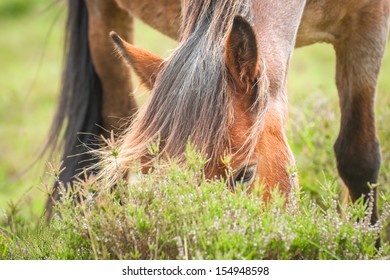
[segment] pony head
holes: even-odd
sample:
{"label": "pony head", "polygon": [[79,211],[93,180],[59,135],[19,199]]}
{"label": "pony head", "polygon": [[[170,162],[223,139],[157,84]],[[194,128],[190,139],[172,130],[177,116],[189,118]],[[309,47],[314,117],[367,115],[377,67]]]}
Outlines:
{"label": "pony head", "polygon": [[254,30],[250,24],[244,17],[238,15],[233,18],[226,32],[220,36],[212,36],[200,27],[199,34],[196,30],[182,42],[173,54],[166,60],[130,44],[121,39],[116,33],[112,32],[111,36],[120,54],[135,71],[144,85],[150,89],[151,95],[120,140],[120,152],[116,163],[125,171],[132,160],[141,160],[144,173],[150,167],[149,163],[152,156],[148,151],[148,144],[158,140],[160,145],[159,156],[173,157],[183,161],[188,139],[202,155],[207,157],[208,161],[204,168],[206,179],[225,178],[231,188],[239,182],[251,186],[257,175],[268,188],[278,184],[282,191],[286,192],[290,189],[292,181],[287,169],[292,162],[292,155],[285,139],[283,114],[269,96],[267,79]]}

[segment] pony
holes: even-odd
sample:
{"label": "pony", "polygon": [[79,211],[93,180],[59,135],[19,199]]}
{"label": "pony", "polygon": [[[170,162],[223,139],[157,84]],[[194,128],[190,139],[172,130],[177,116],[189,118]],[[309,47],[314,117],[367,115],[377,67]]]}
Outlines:
{"label": "pony", "polygon": [[[131,119],[131,124],[120,137],[119,155],[115,160],[123,176],[132,160],[140,160],[144,172],[148,172],[151,156],[147,148],[149,143],[160,140],[160,155],[182,159],[188,139],[208,160],[204,170],[206,178],[227,178],[226,165],[223,158],[226,154],[230,157],[231,179],[229,183],[233,188],[238,181],[251,186],[256,176],[264,182],[268,194],[275,185],[287,195],[298,180],[287,170],[294,166],[294,158],[286,138],[287,100],[286,81],[290,59],[294,48],[320,42],[333,44],[337,56],[336,79],[341,111],[340,131],[334,146],[339,174],[348,189],[352,202],[362,197],[367,201],[371,190],[370,185],[376,185],[381,161],[380,146],[376,134],[374,103],[377,80],[388,34],[389,0],[347,0],[336,1],[328,0],[251,0],[196,0],[129,1],[123,0],[84,0],[69,2],[68,29],[68,58],[64,73],[63,86],[59,108],[53,126],[50,143],[58,146],[59,141],[57,136],[65,124],[64,157],[65,172],[61,173],[60,180],[66,184],[72,182],[77,170],[83,168],[88,158],[78,140],[93,149],[95,144],[91,135],[104,134],[111,130],[118,131],[122,117]],[[133,17],[137,17],[163,33],[179,41],[179,46],[167,60],[132,45]],[[127,64],[132,67],[145,85],[151,90],[150,98],[139,111],[133,96],[129,68]],[[374,187],[372,225],[378,221],[376,194]],[[108,163],[101,174],[113,175],[113,164]],[[115,57],[109,35],[123,59]],[[47,201],[49,206],[58,195],[58,187],[55,186],[52,198]]]}

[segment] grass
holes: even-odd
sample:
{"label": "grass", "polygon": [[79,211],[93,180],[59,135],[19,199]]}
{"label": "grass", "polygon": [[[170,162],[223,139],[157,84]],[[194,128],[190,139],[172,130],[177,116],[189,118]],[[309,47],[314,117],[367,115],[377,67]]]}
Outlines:
{"label": "grass", "polygon": [[[337,93],[334,84],[335,53],[329,45],[317,45],[295,50],[289,76],[290,112],[288,126],[288,138],[297,161],[301,189],[293,194],[293,204],[281,209],[282,199],[276,192],[273,203],[265,205],[254,195],[247,196],[244,189],[233,195],[224,189],[222,183],[202,182],[198,188],[197,171],[175,163],[144,179],[136,186],[124,186],[115,193],[95,197],[74,208],[70,198],[58,207],[62,217],[48,226],[39,223],[46,195],[45,188],[53,179],[53,175],[44,173],[45,161],[41,160],[23,176],[19,174],[34,161],[43,144],[55,109],[60,83],[65,12],[63,4],[50,5],[50,1],[5,0],[0,3],[0,59],[3,71],[0,77],[0,146],[2,150],[0,165],[0,259],[60,259],[185,258],[210,259],[214,258],[349,259],[374,259],[389,258],[388,243],[384,244],[383,251],[376,253],[373,246],[379,230],[369,228],[362,217],[362,205],[348,206],[342,217],[339,202],[342,185],[337,173],[332,147],[339,129],[339,115]],[[390,51],[387,47],[378,87],[376,106],[379,138],[382,144],[382,165],[379,182],[382,219],[382,238],[387,241],[388,207],[390,184],[390,131],[386,122],[390,120],[390,81],[386,78],[390,72]],[[174,42],[138,22],[135,44],[166,57],[175,46]],[[137,92],[137,98],[142,102],[146,97],[146,92]],[[92,184],[87,189],[100,190]]]}

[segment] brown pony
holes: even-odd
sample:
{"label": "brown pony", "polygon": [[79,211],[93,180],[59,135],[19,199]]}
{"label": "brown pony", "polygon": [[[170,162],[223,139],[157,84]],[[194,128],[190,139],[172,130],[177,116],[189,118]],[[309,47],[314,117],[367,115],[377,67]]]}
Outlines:
{"label": "brown pony", "polygon": [[[52,143],[57,143],[56,136],[67,119],[64,161],[66,170],[60,179],[69,183],[83,159],[67,156],[81,153],[76,141],[78,131],[99,134],[97,123],[107,130],[116,129],[120,118],[134,117],[132,124],[121,138],[119,152],[116,163],[124,174],[131,160],[140,160],[148,168],[148,144],[160,138],[161,154],[182,159],[188,138],[198,150],[210,159],[204,170],[207,178],[226,176],[226,166],[221,158],[230,154],[233,173],[232,187],[237,182],[251,184],[257,174],[270,189],[276,185],[287,194],[296,181],[286,170],[295,163],[286,139],[285,126],[287,114],[287,100],[286,83],[288,66],[294,47],[320,42],[333,43],[337,58],[337,87],[339,92],[341,115],[340,133],[334,146],[339,174],[347,186],[353,201],[370,193],[369,184],[376,184],[380,165],[380,150],[375,128],[374,101],[377,79],[388,34],[389,0],[308,0],[274,1],[238,0],[223,1],[201,0],[125,1],[85,0],[85,4],[81,1],[70,1],[68,24],[69,58],[65,73],[62,97],[53,132]],[[173,38],[179,37],[179,46],[169,58],[165,60],[125,42],[132,41],[133,15]],[[151,90],[151,97],[134,118],[137,107],[133,96],[129,95],[131,88],[128,69],[124,63],[113,56],[108,33],[114,29],[124,40],[113,32],[111,36],[121,54]],[[83,134],[81,142],[91,146],[90,134]],[[114,168],[109,163],[103,171],[111,177]],[[377,222],[376,199],[371,222]]]}

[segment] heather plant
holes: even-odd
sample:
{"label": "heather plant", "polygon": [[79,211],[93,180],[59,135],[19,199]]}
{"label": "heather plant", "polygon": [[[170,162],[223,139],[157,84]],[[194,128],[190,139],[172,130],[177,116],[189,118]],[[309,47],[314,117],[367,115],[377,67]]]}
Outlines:
{"label": "heather plant", "polygon": [[389,198],[381,197],[383,204],[380,220],[375,226],[371,226],[365,210],[372,211],[372,204],[364,205],[363,201],[353,204],[341,205],[337,183],[328,180],[321,184],[322,191],[321,204],[316,203],[297,187],[287,199],[275,188],[270,201],[266,203],[260,198],[264,190],[258,181],[256,191],[250,191],[240,184],[233,192],[226,188],[225,181],[205,181],[201,169],[206,162],[189,144],[185,163],[158,160],[154,162],[153,171],[145,175],[140,175],[131,183],[120,182],[115,188],[108,188],[92,178],[84,182],[80,181],[77,186],[78,192],[62,189],[62,202],[57,204],[55,217],[49,225],[42,224],[36,228],[23,227],[23,222],[12,222],[18,215],[14,212],[3,217],[3,234],[0,244],[1,257],[5,259],[385,259],[389,256],[389,245],[384,241],[379,251],[374,246],[390,213]]}

